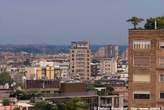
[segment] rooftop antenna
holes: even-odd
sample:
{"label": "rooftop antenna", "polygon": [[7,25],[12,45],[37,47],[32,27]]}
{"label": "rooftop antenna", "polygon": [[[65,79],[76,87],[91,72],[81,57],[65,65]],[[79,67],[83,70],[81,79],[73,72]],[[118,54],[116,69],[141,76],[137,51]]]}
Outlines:
{"label": "rooftop antenna", "polygon": [[154,27],[155,25],[154,29],[157,29],[157,22],[155,18],[155,23]]}

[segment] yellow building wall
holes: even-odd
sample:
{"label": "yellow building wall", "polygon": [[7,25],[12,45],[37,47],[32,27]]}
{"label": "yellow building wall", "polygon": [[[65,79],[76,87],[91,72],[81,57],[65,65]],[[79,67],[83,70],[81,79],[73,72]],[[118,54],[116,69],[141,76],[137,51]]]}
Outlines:
{"label": "yellow building wall", "polygon": [[[54,67],[48,66],[46,66],[46,76],[45,76],[47,80],[53,80],[55,77],[56,76],[55,73]],[[36,72],[36,79],[40,80],[41,78],[42,80],[42,73],[43,75],[42,67],[37,67]]]}
{"label": "yellow building wall", "polygon": [[50,72],[51,70],[51,79],[54,79],[55,78],[55,74],[54,69],[52,66]]}
{"label": "yellow building wall", "polygon": [[49,66],[47,66],[46,69],[46,78],[49,80],[53,80],[54,78],[54,71],[53,67]]}
{"label": "yellow building wall", "polygon": [[36,79],[40,80],[41,78],[42,80],[42,68],[41,67],[37,67],[36,72]]}

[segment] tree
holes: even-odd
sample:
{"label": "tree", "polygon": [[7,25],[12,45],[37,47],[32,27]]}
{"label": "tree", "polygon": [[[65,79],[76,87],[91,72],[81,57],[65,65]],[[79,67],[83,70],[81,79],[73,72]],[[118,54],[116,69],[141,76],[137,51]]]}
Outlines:
{"label": "tree", "polygon": [[93,84],[87,84],[87,91],[95,91],[95,85]]}
{"label": "tree", "polygon": [[10,100],[8,99],[4,99],[3,98],[2,103],[4,106],[8,106],[10,104]]}
{"label": "tree", "polygon": [[82,100],[78,97],[73,97],[75,98],[69,99],[69,100],[64,102],[64,103],[53,104],[49,102],[45,101],[42,101],[35,103],[34,108],[34,110],[88,110],[88,106],[85,102],[81,101]]}
{"label": "tree", "polygon": [[56,110],[66,110],[66,104],[62,103],[60,103],[56,105],[57,106],[53,108]]}
{"label": "tree", "polygon": [[36,91],[28,91],[30,92],[23,90],[17,90],[15,91],[14,91],[10,93],[10,97],[17,97],[17,99],[22,100],[30,100],[31,98],[31,101],[35,102],[35,98],[38,97],[42,96],[40,95],[42,94]]}
{"label": "tree", "polygon": [[157,29],[164,29],[164,16],[161,16],[153,18],[152,17],[146,20],[145,26],[144,24],[145,29],[154,29],[155,27],[155,20],[157,24]]}
{"label": "tree", "polygon": [[114,88],[108,85],[106,87],[106,95],[111,95],[116,94],[114,92]]}
{"label": "tree", "polygon": [[[47,101],[39,101],[41,102],[37,102],[34,106],[35,110],[52,110],[55,108],[54,107],[51,103],[50,105]],[[53,109],[52,109],[52,108],[53,108]]]}
{"label": "tree", "polygon": [[3,87],[6,83],[11,84],[13,81],[9,73],[7,72],[4,72],[0,73],[0,85],[3,85]]}
{"label": "tree", "polygon": [[131,22],[133,25],[135,30],[136,28],[136,26],[143,21],[144,21],[144,19],[139,17],[134,16],[132,17],[131,18],[127,20],[127,22]]}
{"label": "tree", "polygon": [[87,110],[88,108],[88,106],[85,102],[81,101],[82,100],[78,97],[75,97],[65,102],[66,110]]}

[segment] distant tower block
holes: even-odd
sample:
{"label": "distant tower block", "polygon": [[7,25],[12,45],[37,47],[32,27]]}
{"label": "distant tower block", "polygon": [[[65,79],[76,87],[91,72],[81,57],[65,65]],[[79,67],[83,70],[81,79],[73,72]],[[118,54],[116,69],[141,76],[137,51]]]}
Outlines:
{"label": "distant tower block", "polygon": [[78,41],[76,42],[72,42],[70,52],[70,75],[72,78],[73,79],[84,80],[82,81],[90,79],[91,73],[91,52],[89,44],[89,42],[85,41]]}

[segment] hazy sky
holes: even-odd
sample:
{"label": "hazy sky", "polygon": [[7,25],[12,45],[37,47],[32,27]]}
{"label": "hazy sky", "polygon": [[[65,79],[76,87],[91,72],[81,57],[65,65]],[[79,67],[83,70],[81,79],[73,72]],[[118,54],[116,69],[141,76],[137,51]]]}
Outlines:
{"label": "hazy sky", "polygon": [[72,41],[81,40],[89,40],[93,44],[106,44],[110,43],[123,44],[127,44],[128,28],[133,27],[125,21],[132,16],[139,16],[145,18],[164,15],[164,0],[0,0],[0,44],[68,44]]}

